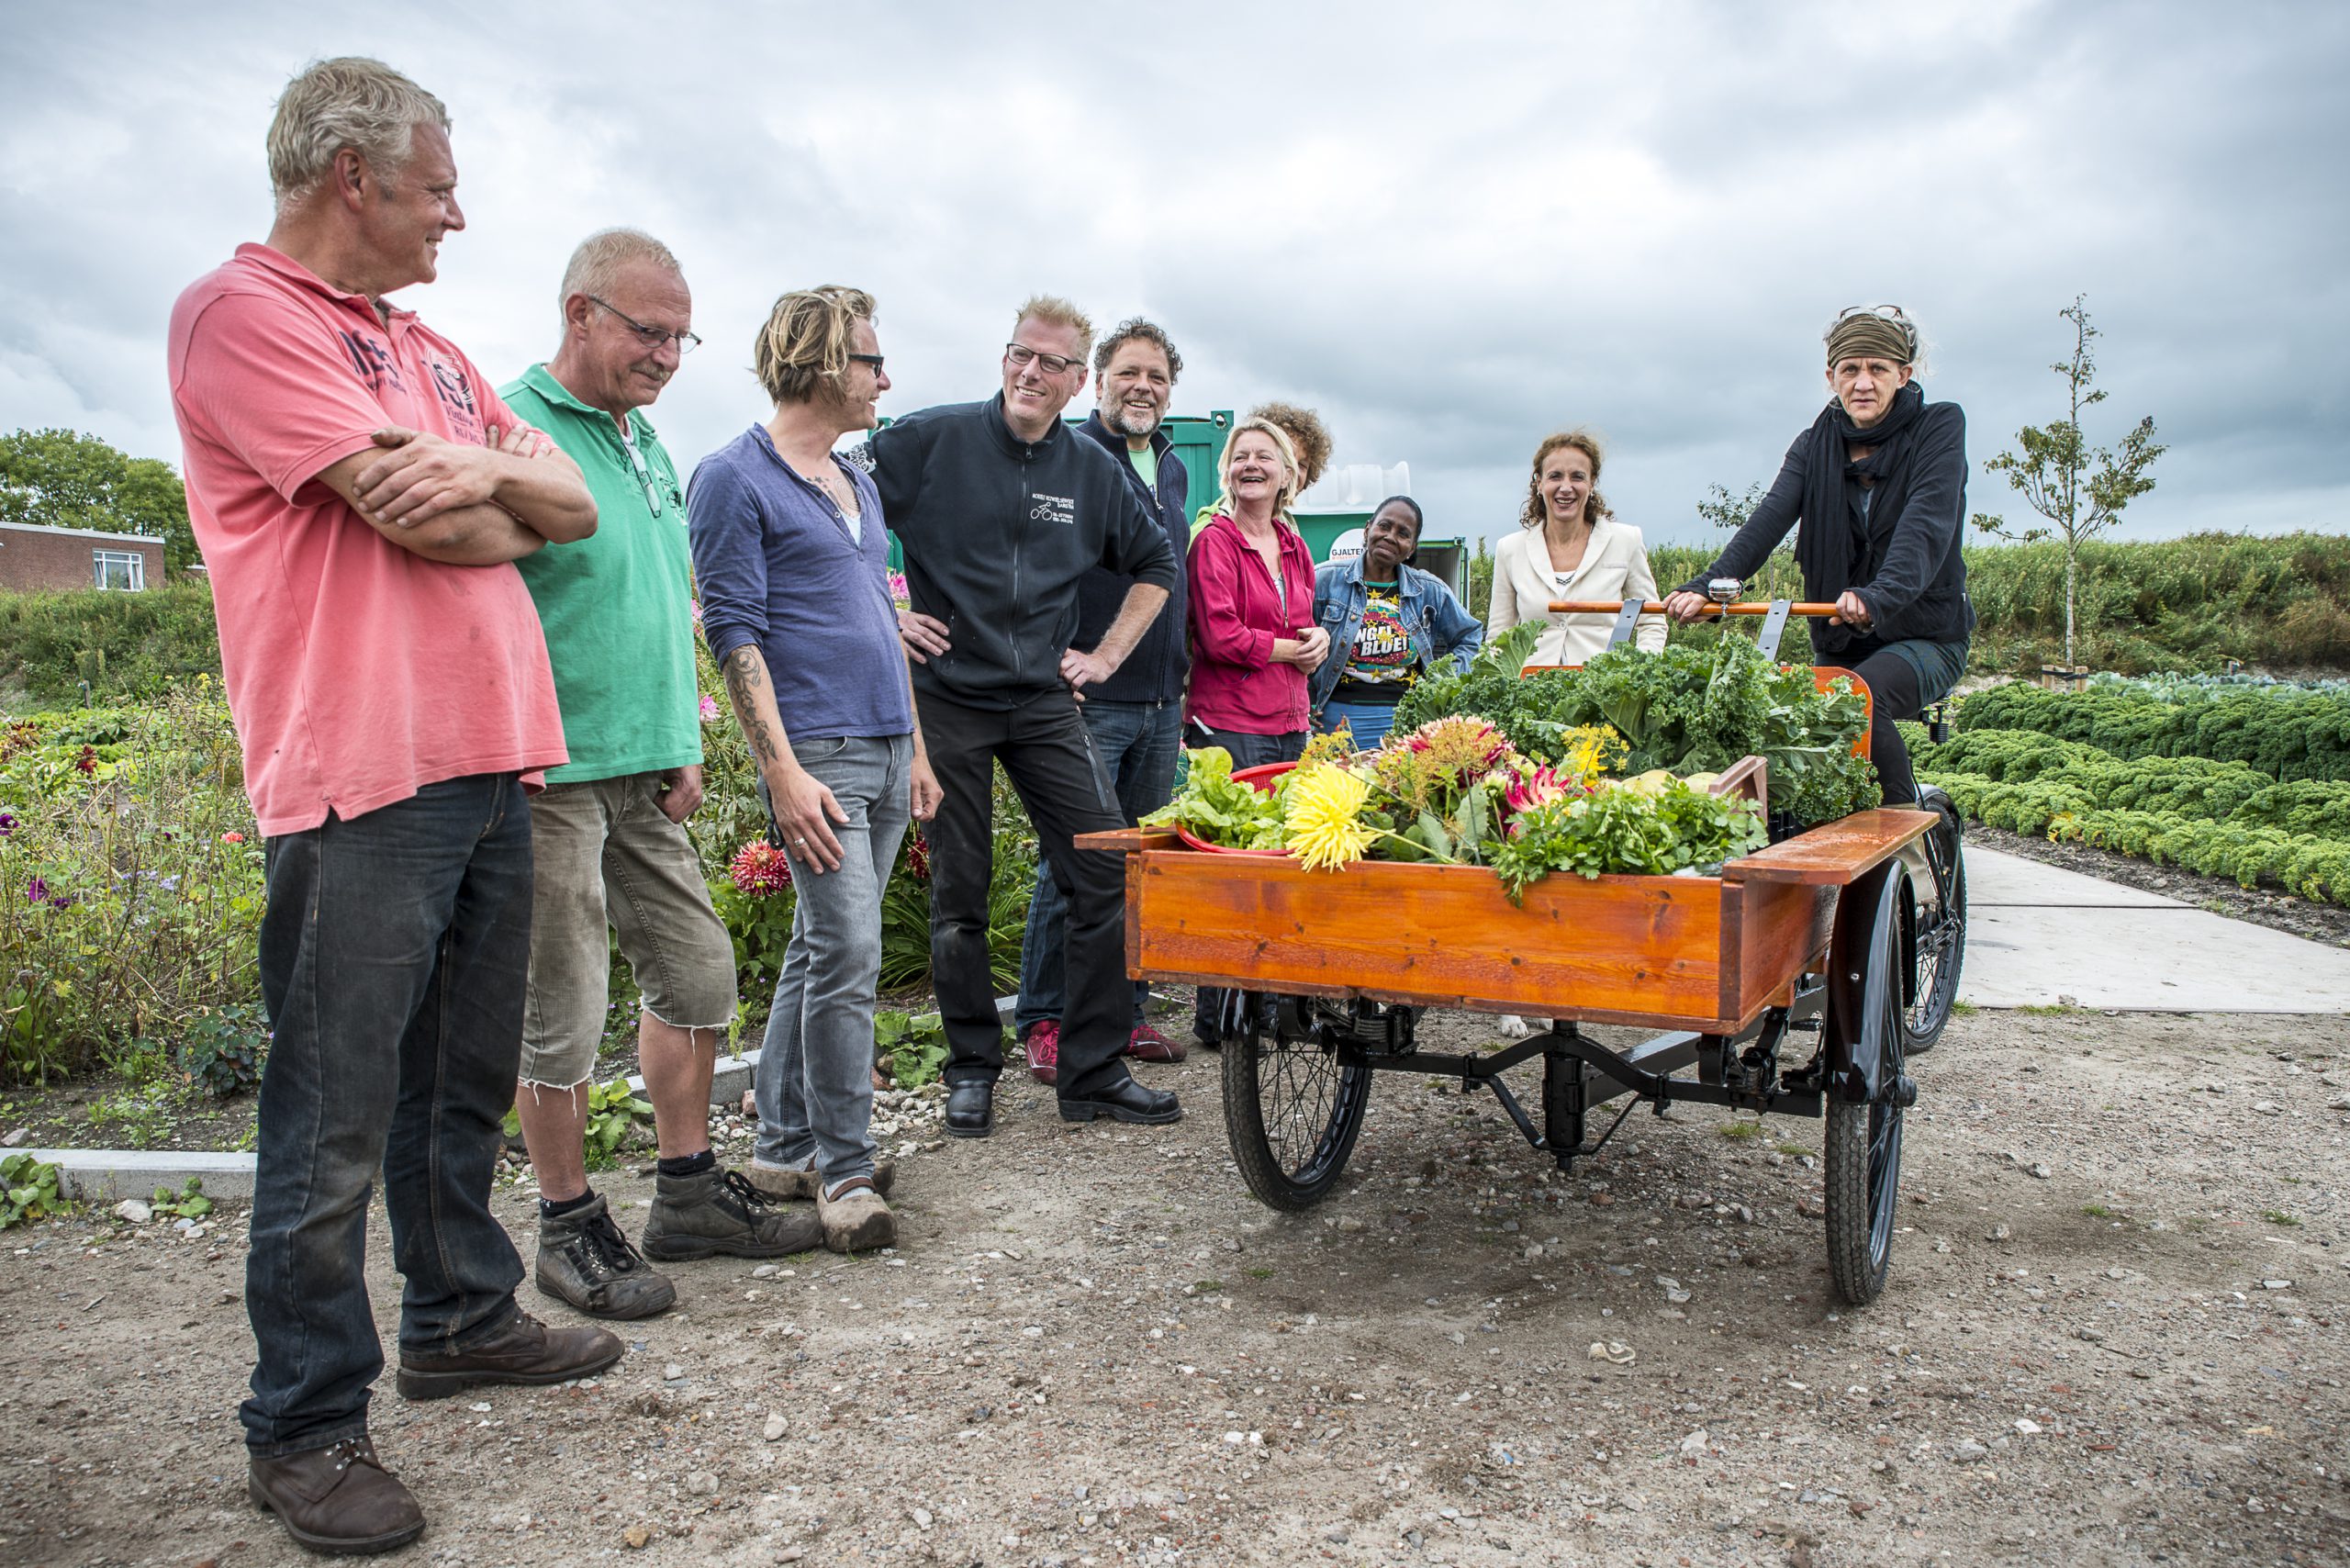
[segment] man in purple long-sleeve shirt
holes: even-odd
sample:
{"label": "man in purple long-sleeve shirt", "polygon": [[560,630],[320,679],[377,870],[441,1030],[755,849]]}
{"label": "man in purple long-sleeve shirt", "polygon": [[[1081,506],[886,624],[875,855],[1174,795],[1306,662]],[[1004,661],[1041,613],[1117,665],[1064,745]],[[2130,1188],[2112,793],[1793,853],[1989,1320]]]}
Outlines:
{"label": "man in purple long-sleeve shirt", "polygon": [[840,435],[875,426],[878,398],[889,386],[873,324],[874,300],[861,291],[828,286],[782,297],[755,342],[755,367],[776,411],[699,464],[687,491],[690,537],[707,638],[757,765],[776,841],[789,858],[796,897],[792,933],[754,1082],[761,1126],[749,1178],[768,1193],[815,1196],[827,1246],[839,1252],[890,1245],[896,1233],[883,1193],[890,1182],[869,1137],[874,1008],[880,957],[880,899],[910,816],[929,819],[940,797],[914,720],[907,667],[887,584],[887,537],[874,481],[831,451]]}

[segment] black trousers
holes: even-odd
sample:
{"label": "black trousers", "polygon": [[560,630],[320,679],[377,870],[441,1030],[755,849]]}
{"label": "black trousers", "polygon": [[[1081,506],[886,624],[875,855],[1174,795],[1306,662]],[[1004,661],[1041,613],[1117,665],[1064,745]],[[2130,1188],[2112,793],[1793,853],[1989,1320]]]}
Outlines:
{"label": "black trousers", "polygon": [[1921,718],[1926,707],[1946,696],[1964,670],[1968,643],[1940,644],[1911,640],[1888,644],[1870,639],[1854,642],[1820,660],[1852,669],[1868,687],[1872,695],[1871,758],[1878,772],[1886,804],[1914,804],[1919,789],[1906,746],[1894,722]]}
{"label": "black trousers", "polygon": [[1057,1088],[1062,1099],[1086,1099],[1114,1088],[1130,1075],[1121,1058],[1132,1021],[1133,990],[1125,974],[1125,857],[1074,848],[1074,835],[1125,826],[1118,801],[1072,693],[1056,689],[1011,710],[977,709],[917,689],[917,707],[928,758],[944,793],[939,811],[924,834],[932,850],[932,976],[951,1054],[943,1074],[950,1083],[994,1080],[1002,1071],[1002,1032],[991,978],[988,935],[992,856],[992,774],[1000,761],[1036,829],[1043,865],[1066,904],[1064,959],[1065,984]]}

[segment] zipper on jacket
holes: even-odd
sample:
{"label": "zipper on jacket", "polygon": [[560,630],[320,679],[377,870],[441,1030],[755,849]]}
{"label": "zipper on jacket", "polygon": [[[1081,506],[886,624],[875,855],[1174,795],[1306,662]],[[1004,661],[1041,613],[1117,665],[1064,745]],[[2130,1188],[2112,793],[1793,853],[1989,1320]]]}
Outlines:
{"label": "zipper on jacket", "polygon": [[1013,510],[1014,526],[1012,553],[1011,595],[1012,622],[1014,630],[1011,641],[1013,689],[1018,689],[1021,684],[1022,664],[1022,640],[1017,631],[1021,608],[1020,587],[1021,543],[1024,535],[1027,509],[1030,505],[1029,457],[1024,446],[1020,465],[1019,491]]}

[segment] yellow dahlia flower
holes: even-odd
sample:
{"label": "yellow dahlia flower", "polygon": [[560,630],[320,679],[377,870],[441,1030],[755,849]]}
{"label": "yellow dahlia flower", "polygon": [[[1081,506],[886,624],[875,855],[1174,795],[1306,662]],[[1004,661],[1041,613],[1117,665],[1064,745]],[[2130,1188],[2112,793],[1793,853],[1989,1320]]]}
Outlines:
{"label": "yellow dahlia flower", "polygon": [[1308,869],[1337,869],[1361,859],[1374,839],[1374,832],[1359,819],[1369,791],[1366,782],[1343,767],[1326,764],[1296,772],[1286,790],[1286,847]]}

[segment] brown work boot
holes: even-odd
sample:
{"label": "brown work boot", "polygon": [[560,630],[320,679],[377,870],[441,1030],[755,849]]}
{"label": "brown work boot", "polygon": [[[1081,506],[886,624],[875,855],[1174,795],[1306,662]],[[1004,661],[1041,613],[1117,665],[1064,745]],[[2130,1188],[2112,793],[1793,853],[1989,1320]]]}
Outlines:
{"label": "brown work boot", "polygon": [[653,1270],[611,1220],[605,1199],[599,1194],[580,1208],[557,1216],[542,1215],[534,1276],[539,1290],[591,1316],[623,1320],[642,1318],[666,1311],[675,1301],[675,1287],[666,1276]]}
{"label": "brown work boot", "polygon": [[[751,1183],[771,1198],[783,1201],[798,1199],[813,1200],[820,1195],[822,1181],[812,1160],[805,1166],[777,1167],[754,1161],[740,1171]],[[894,1184],[895,1164],[892,1159],[881,1157],[876,1159],[872,1181],[875,1191],[887,1197]]]}
{"label": "brown work boot", "polygon": [[832,1251],[842,1254],[892,1246],[895,1240],[895,1217],[870,1179],[857,1176],[829,1193],[820,1187],[815,1205],[825,1245]]}
{"label": "brown work boot", "polygon": [[621,1340],[607,1330],[585,1327],[549,1328],[518,1307],[496,1331],[457,1350],[422,1351],[402,1346],[396,1385],[402,1397],[419,1401],[450,1396],[479,1383],[552,1384],[593,1375],[618,1362],[625,1350]]}
{"label": "brown work boot", "polygon": [[273,1458],[251,1458],[248,1493],[254,1505],[276,1517],[297,1542],[315,1551],[331,1554],[369,1554],[394,1550],[415,1540],[424,1530],[425,1518],[409,1490],[379,1462],[369,1438],[362,1434],[325,1448]]}
{"label": "brown work boot", "polygon": [[657,1175],[655,1198],[639,1243],[649,1258],[664,1260],[698,1260],[721,1254],[755,1258],[769,1258],[814,1249],[822,1244],[822,1229],[814,1213],[802,1209],[786,1210],[740,1173],[716,1166],[691,1176]]}

